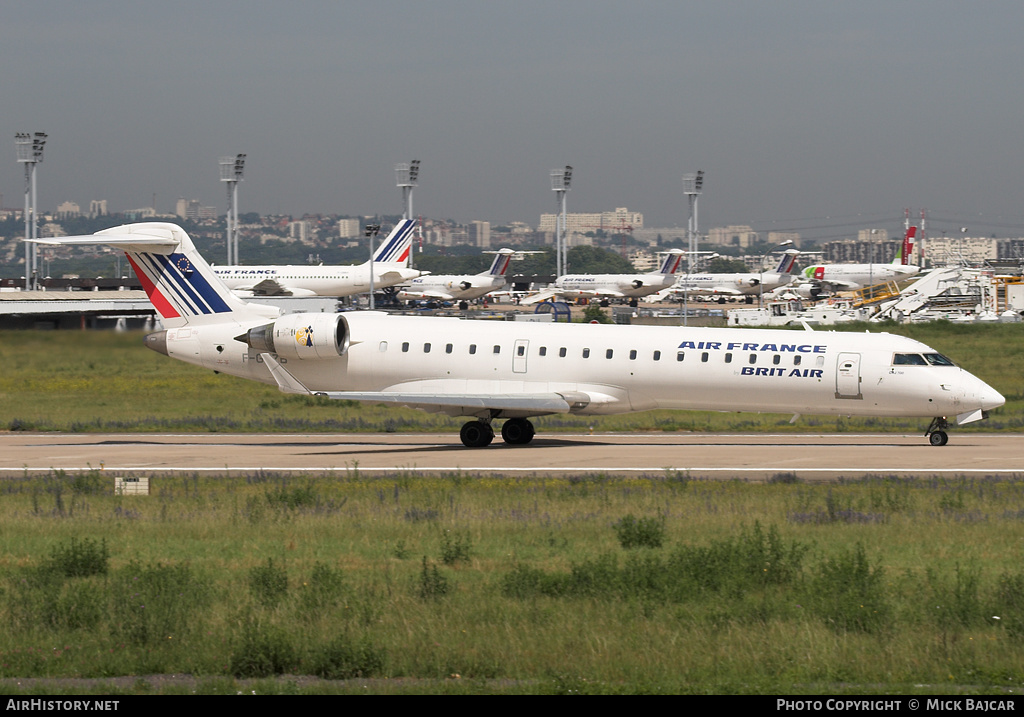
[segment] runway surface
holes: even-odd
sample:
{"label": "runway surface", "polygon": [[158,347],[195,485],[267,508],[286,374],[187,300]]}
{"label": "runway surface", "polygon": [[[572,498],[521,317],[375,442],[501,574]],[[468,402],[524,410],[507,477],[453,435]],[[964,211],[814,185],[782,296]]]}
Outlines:
{"label": "runway surface", "polygon": [[952,432],[948,446],[932,448],[923,435],[861,434],[756,434],[640,433],[587,435],[541,434],[528,446],[506,446],[499,438],[486,449],[466,449],[455,434],[76,434],[0,433],[0,478],[61,469],[72,471],[99,469],[116,475],[154,475],[181,472],[243,473],[264,470],[313,474],[359,472],[442,471],[564,475],[604,473],[663,474],[667,471],[685,472],[695,477],[765,480],[777,474],[792,473],[803,479],[824,481],[873,474],[923,476],[1024,474],[1020,435],[1009,434],[990,435]]}

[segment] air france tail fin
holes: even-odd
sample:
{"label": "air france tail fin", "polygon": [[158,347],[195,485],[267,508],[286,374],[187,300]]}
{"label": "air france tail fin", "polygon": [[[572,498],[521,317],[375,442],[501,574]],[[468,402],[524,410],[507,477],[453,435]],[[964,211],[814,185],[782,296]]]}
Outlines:
{"label": "air france tail fin", "polygon": [[916,235],[916,226],[910,226],[907,230],[904,238],[892,264],[906,265],[909,264],[913,253],[914,239]]}
{"label": "air france tail fin", "polygon": [[168,223],[149,222],[125,225],[104,230],[88,236],[49,238],[37,243],[64,245],[107,245],[123,250],[151,302],[159,314],[166,328],[222,322],[229,314],[238,313],[243,318],[275,316],[280,312],[274,307],[246,303],[234,296],[215,274],[199,253],[188,234],[179,226]]}
{"label": "air france tail fin", "polygon": [[775,271],[779,275],[792,273],[799,251],[795,249],[789,249],[784,252],[779,264]]}
{"label": "air france tail fin", "polygon": [[683,251],[678,249],[673,249],[668,251],[666,256],[662,263],[658,273],[669,275],[676,274],[682,262],[683,255]]}
{"label": "air france tail fin", "polygon": [[379,247],[374,255],[374,262],[401,264],[407,267],[411,250],[413,230],[415,226],[415,220],[401,220],[393,229],[389,235]]}
{"label": "air france tail fin", "polygon": [[512,257],[516,252],[513,250],[504,248],[497,251],[493,262],[489,270],[480,275],[487,276],[497,277],[505,275]]}

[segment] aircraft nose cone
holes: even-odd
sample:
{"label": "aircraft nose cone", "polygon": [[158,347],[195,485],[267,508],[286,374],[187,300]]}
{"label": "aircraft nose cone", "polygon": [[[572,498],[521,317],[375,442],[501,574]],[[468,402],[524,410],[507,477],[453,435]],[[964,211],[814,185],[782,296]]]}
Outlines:
{"label": "aircraft nose cone", "polygon": [[1003,406],[1005,403],[1005,398],[996,390],[980,379],[975,378],[973,384],[969,386],[967,395],[974,399],[982,410],[987,411]]}

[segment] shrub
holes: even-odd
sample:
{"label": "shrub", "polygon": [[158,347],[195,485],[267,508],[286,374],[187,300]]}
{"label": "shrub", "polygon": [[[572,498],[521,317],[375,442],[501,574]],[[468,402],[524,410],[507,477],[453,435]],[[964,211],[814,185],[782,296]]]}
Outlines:
{"label": "shrub", "polygon": [[384,673],[385,660],[383,651],[376,648],[365,638],[353,641],[346,636],[339,636],[316,652],[312,658],[312,673],[324,679],[347,679],[379,676]]}
{"label": "shrub", "polygon": [[71,537],[69,546],[61,543],[51,549],[49,560],[44,562],[44,569],[54,571],[66,577],[82,577],[94,575],[104,575],[108,573],[109,551],[106,544],[105,538],[98,542],[91,539],[77,540]]}
{"label": "shrub", "polygon": [[230,660],[230,672],[237,677],[248,678],[257,678],[280,674],[293,670],[298,665],[298,653],[290,641],[286,632],[280,628],[265,625],[253,620],[247,620],[243,626],[241,639],[232,652]]}
{"label": "shrub", "polygon": [[419,583],[419,595],[423,600],[434,599],[447,595],[450,589],[449,583],[445,577],[439,573],[436,565],[428,565],[427,559],[424,555],[422,563],[422,568]]}
{"label": "shrub", "polygon": [[665,518],[643,517],[637,519],[631,513],[612,525],[621,546],[625,549],[644,547],[660,548],[663,544],[665,531]]}
{"label": "shrub", "polygon": [[288,588],[287,570],[283,567],[274,565],[272,558],[267,558],[267,565],[253,567],[249,572],[249,584],[250,594],[261,604],[267,607],[274,607],[286,596]]}
{"label": "shrub", "polygon": [[884,587],[882,568],[870,566],[863,544],[858,542],[853,550],[833,558],[827,559],[819,566],[810,586],[807,601],[811,608],[829,627],[841,631],[878,632],[889,625],[891,613]]}

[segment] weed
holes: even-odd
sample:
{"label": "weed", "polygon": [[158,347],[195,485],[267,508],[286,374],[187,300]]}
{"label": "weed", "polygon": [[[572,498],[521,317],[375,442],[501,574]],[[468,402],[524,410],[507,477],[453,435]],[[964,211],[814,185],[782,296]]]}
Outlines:
{"label": "weed", "polygon": [[181,639],[189,634],[200,618],[200,611],[211,601],[211,589],[208,581],[196,575],[189,565],[142,565],[134,561],[119,571],[113,589],[115,617],[112,621],[112,634],[118,638],[136,645],[150,644],[170,639]]}
{"label": "weed", "polygon": [[250,593],[258,602],[266,607],[275,607],[286,596],[288,589],[288,578],[286,569],[281,566],[275,566],[272,558],[268,558],[266,566],[257,566],[250,569],[249,574],[249,587]]}
{"label": "weed", "polygon": [[422,562],[422,569],[420,575],[418,593],[421,599],[427,600],[440,598],[448,594],[450,590],[450,586],[447,579],[439,573],[436,565],[429,565],[425,555]]}
{"label": "weed", "polygon": [[811,581],[807,601],[814,611],[829,627],[839,631],[880,632],[890,624],[891,611],[885,589],[882,568],[869,563],[863,543],[858,542],[853,550],[825,560],[818,568],[814,577]]}
{"label": "weed", "polygon": [[292,671],[298,664],[298,652],[284,629],[273,625],[267,625],[257,620],[249,619],[243,623],[240,640],[235,645],[230,658],[230,671],[234,676],[244,678],[260,678]]}
{"label": "weed", "polygon": [[104,575],[108,573],[109,553],[105,538],[98,541],[90,539],[77,540],[71,537],[69,545],[61,543],[51,548],[50,557],[44,564],[44,569],[52,570],[66,577],[82,577],[94,575]]}
{"label": "weed", "polygon": [[441,559],[444,564],[448,566],[452,566],[461,561],[468,562],[470,556],[471,544],[468,534],[463,534],[457,533],[452,541],[451,530],[445,530],[441,536]]}
{"label": "weed", "polygon": [[338,605],[343,597],[345,585],[342,572],[318,561],[313,568],[311,576],[307,582],[303,583],[300,594],[298,610],[300,615],[308,619],[312,619],[318,617],[328,610]]}
{"label": "weed", "polygon": [[665,532],[665,518],[645,517],[635,518],[632,514],[628,514],[612,526],[622,548],[627,549],[642,547],[661,548],[663,543]]}
{"label": "weed", "polygon": [[312,660],[312,673],[322,678],[333,680],[372,677],[384,675],[385,658],[383,651],[373,646],[367,638],[352,640],[346,635],[337,637],[314,653]]}

